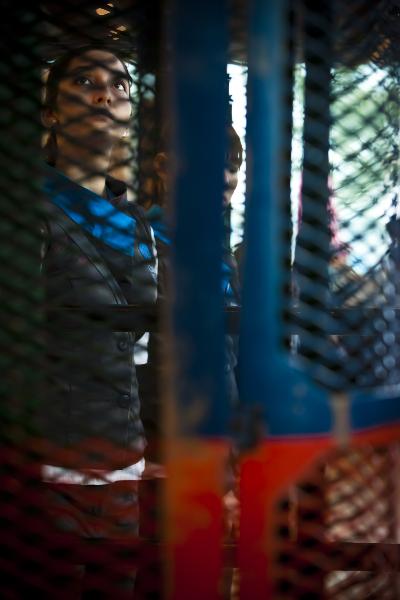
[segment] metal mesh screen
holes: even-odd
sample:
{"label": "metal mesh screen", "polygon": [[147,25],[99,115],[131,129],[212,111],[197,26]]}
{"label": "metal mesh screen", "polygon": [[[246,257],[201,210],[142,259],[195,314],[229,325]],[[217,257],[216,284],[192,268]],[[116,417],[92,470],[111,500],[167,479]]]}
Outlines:
{"label": "metal mesh screen", "polygon": [[2,597],[23,597],[35,593],[43,597],[78,597],[91,594],[122,597],[152,597],[160,592],[158,488],[154,473],[142,486],[144,435],[139,413],[136,367],[147,361],[148,345],[145,333],[155,318],[156,266],[154,239],[143,213],[136,207],[152,165],[157,109],[154,92],[157,84],[160,7],[156,2],[146,8],[129,2],[107,3],[45,2],[28,12],[6,2],[8,11],[3,27],[4,76],[1,91],[7,107],[2,114],[3,123],[11,123],[10,133],[2,137],[2,245],[2,385],[4,393],[2,439]]}
{"label": "metal mesh screen", "polygon": [[280,501],[277,516],[276,530],[278,538],[275,557],[277,598],[372,598],[376,597],[395,598],[397,594],[396,574],[393,570],[395,559],[388,542],[393,539],[396,520],[394,509],[396,496],[393,479],[393,456],[387,450],[369,447],[336,453],[317,465],[299,482],[289,490],[289,494]]}
{"label": "metal mesh screen", "polygon": [[[313,374],[327,387],[343,389],[353,384],[367,386],[395,383],[396,377],[396,339],[393,313],[388,309],[396,307],[396,286],[397,142],[398,115],[396,98],[397,76],[396,54],[393,48],[397,23],[396,4],[385,3],[368,7],[362,2],[345,8],[339,3],[333,4],[326,14],[320,14],[314,6],[305,4],[302,14],[304,25],[304,61],[297,68],[297,98],[300,120],[294,140],[294,154],[300,171],[293,194],[293,209],[299,232],[297,237],[295,265],[295,280],[303,314],[308,313],[301,336],[304,355],[315,362],[318,355],[324,358]],[[382,308],[379,312],[355,310],[361,308]],[[327,27],[331,19],[335,27]]]}
{"label": "metal mesh screen", "polygon": [[[5,121],[12,115],[12,134],[1,142],[5,172],[2,182],[3,235],[2,250],[7,265],[2,272],[2,289],[10,297],[4,317],[4,389],[7,400],[6,423],[3,430],[2,495],[1,512],[5,551],[2,564],[4,597],[22,597],[34,593],[65,598],[99,596],[160,598],[164,587],[161,536],[164,425],[161,404],[166,344],[154,298],[164,299],[168,292],[168,236],[162,216],[168,193],[170,120],[164,101],[168,82],[167,53],[162,54],[165,19],[162,2],[86,2],[44,2],[29,14],[15,6],[8,19],[16,34],[9,63],[1,63],[8,78],[0,90],[11,109],[3,112]],[[229,203],[243,157],[239,136],[230,128],[232,117],[226,76],[224,195]],[[238,307],[237,290],[231,283],[234,265],[224,261],[223,290],[228,306]],[[225,245],[230,249],[230,219],[226,219]],[[226,338],[226,349],[233,357],[235,340]],[[227,569],[225,588],[229,590],[233,571]],[[236,48],[229,61],[238,62]],[[244,139],[244,122],[239,135]]]}
{"label": "metal mesh screen", "polygon": [[[290,350],[294,363],[307,376],[303,384],[341,394],[369,390],[371,400],[393,394],[398,377],[397,322],[397,269],[398,143],[397,58],[395,50],[399,16],[397,3],[332,2],[323,5],[309,1],[296,5],[294,16],[295,27],[293,81],[293,129],[291,149],[291,192],[293,277],[290,288],[285,291],[291,313],[289,332]],[[352,411],[344,398],[342,407],[348,418],[336,420],[336,432],[345,445],[337,454],[328,454],[294,484],[274,510],[274,592],[277,598],[397,598],[397,534],[396,444],[357,446],[348,441],[349,427],[357,428],[356,406]],[[280,233],[286,244],[287,229]]]}
{"label": "metal mesh screen", "polygon": [[[366,422],[350,418],[346,401],[335,425],[342,447],[319,458],[301,477],[298,469],[273,488],[275,467],[268,453],[257,463],[253,455],[283,429],[294,414],[302,424],[302,410],[291,402],[314,389],[338,399],[359,392],[397,396],[399,339],[397,319],[399,222],[398,193],[398,65],[397,36],[400,13],[396,2],[288,2],[281,44],[285,54],[279,112],[274,104],[262,108],[280,116],[277,149],[283,165],[278,184],[277,228],[280,248],[273,248],[278,289],[278,346],[272,350],[299,375],[300,384],[283,389],[279,427],[265,408],[238,396],[247,384],[237,366],[239,325],[246,253],[251,240],[246,237],[245,206],[253,190],[263,185],[265,165],[254,173],[254,148],[247,127],[258,91],[247,101],[247,81],[253,73],[249,16],[254,3],[233,0],[226,5],[227,35],[224,59],[224,110],[215,102],[224,118],[223,205],[221,322],[224,310],[225,328],[218,339],[218,321],[204,361],[221,358],[221,402],[206,405],[218,383],[207,377],[203,388],[192,390],[192,381],[178,381],[189,399],[175,420],[204,443],[193,461],[177,455],[173,495],[165,497],[165,436],[173,429],[164,412],[167,382],[194,357],[197,345],[170,344],[166,305],[180,290],[173,290],[169,265],[172,242],[167,225],[177,216],[170,213],[171,187],[187,169],[187,156],[172,157],[171,139],[186,140],[187,131],[174,131],[175,90],[171,91],[173,53],[165,27],[174,17],[171,3],[121,0],[112,2],[44,2],[29,11],[5,2],[9,14],[2,26],[2,72],[0,121],[6,130],[1,138],[0,251],[2,403],[0,520],[2,592],[3,597],[116,597],[159,598],[192,587],[194,600],[214,573],[223,598],[246,598],[246,545],[260,547],[272,558],[268,573],[275,598],[397,598],[397,447],[384,439],[370,445],[349,443],[350,429]],[[174,525],[195,533],[179,547],[181,564],[195,568],[210,555],[211,576],[203,565],[181,576],[185,586],[165,578],[163,517],[184,490]],[[184,323],[200,336],[213,321],[216,304],[201,293],[197,307],[210,306],[209,321]],[[205,69],[200,60],[191,67],[185,91],[204,93],[195,85]],[[253,509],[269,519],[272,535],[250,526]],[[219,134],[211,130],[202,155],[211,154]],[[248,270],[248,282],[263,279],[255,260]],[[215,418],[199,433],[195,426],[208,411]],[[265,371],[266,393],[265,407],[275,391]],[[208,528],[213,536],[206,547],[196,541]],[[246,500],[259,486],[266,502]],[[201,379],[203,364],[185,376]],[[212,244],[204,229],[204,255]],[[202,181],[190,181],[193,198]],[[254,346],[254,363],[266,348]],[[189,275],[179,281],[191,292]],[[218,429],[222,405],[225,430]],[[197,513],[186,511],[194,497]],[[251,474],[241,477],[247,459]],[[259,79],[271,77],[266,65]],[[195,554],[185,556],[186,541]],[[285,472],[284,460],[275,469]],[[191,117],[198,125],[199,111]]]}
{"label": "metal mesh screen", "polygon": [[[397,62],[395,44],[399,8],[396,3],[321,3],[317,2],[290,3],[281,23],[276,9],[268,22],[261,3],[253,3],[254,14],[250,38],[249,77],[251,81],[250,111],[254,113],[246,148],[251,158],[247,201],[258,203],[257,210],[248,205],[244,244],[253,262],[247,267],[257,280],[245,280],[243,311],[254,341],[247,340],[244,373],[255,381],[244,385],[248,403],[265,414],[266,442],[243,457],[241,475],[243,509],[239,542],[239,559],[242,567],[241,591],[245,598],[263,588],[276,598],[397,597],[397,528],[396,443],[398,432],[389,426],[396,421],[397,339],[396,311],[397,195]],[[249,547],[259,530],[268,532],[257,537],[273,562],[264,578],[260,547]],[[325,454],[324,441],[333,433],[342,450]],[[259,56],[269,51],[270,71]],[[265,236],[266,242],[253,243],[249,235]],[[269,503],[276,493],[282,499],[282,488],[287,490],[282,501]],[[273,43],[286,55],[280,62]],[[273,117],[262,112],[274,105]],[[246,300],[255,312],[246,315]],[[280,349],[273,344],[278,329]],[[304,475],[305,466],[311,462],[315,466]],[[244,296],[251,284],[254,297]],[[264,136],[267,151],[258,141]],[[261,485],[253,483],[257,471]],[[324,410],[329,401],[334,411]],[[279,301],[274,295],[280,285]],[[267,261],[262,251],[273,256]],[[271,494],[259,491],[266,486]],[[268,317],[259,317],[264,309]]]}

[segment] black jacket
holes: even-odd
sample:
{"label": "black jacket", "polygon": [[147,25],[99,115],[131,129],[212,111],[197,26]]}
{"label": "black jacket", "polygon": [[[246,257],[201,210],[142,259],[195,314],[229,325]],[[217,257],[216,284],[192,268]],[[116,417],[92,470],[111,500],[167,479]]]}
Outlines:
{"label": "black jacket", "polygon": [[[111,179],[107,182],[110,200],[105,200],[69,180],[50,167],[46,175],[45,189],[46,193],[42,266],[48,312],[46,335],[47,379],[43,396],[37,411],[37,425],[43,451],[43,460],[51,464],[80,468],[119,468],[136,462],[142,455],[145,446],[133,352],[135,337],[134,331],[116,332],[106,322],[93,320],[89,315],[92,308],[108,306],[113,307],[129,304],[150,305],[156,301],[157,291],[155,248],[151,231],[138,207],[127,202],[121,188],[121,183]],[[85,310],[72,319],[63,307],[78,307]]]}

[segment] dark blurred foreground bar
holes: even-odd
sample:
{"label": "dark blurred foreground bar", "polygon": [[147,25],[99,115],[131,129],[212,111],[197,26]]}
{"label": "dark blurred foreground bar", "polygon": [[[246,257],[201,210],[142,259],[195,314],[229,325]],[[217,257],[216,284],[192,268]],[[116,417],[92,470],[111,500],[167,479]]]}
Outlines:
{"label": "dark blurred foreground bar", "polygon": [[[48,309],[46,313],[49,321],[62,319],[63,329],[82,327],[82,319],[85,319],[85,326],[91,321],[95,325],[101,325],[116,331],[159,331],[162,327],[162,319],[157,308],[132,305],[125,306],[79,307],[64,307]],[[328,335],[350,334],[369,335],[380,330],[381,323],[386,323],[387,328],[393,332],[400,331],[400,308],[352,308],[350,309],[338,309],[330,311],[330,324],[324,333]],[[304,319],[301,311],[293,311],[288,318],[287,330],[292,334],[313,333],[308,317]],[[232,334],[238,334],[241,310],[233,307],[224,309],[225,331]]]}
{"label": "dark blurred foreground bar", "polygon": [[[62,322],[62,328],[71,329],[82,327],[83,320],[86,327],[91,321],[94,326],[103,326],[116,331],[147,331],[152,332],[162,330],[162,319],[157,308],[132,305],[124,306],[66,307],[49,308],[46,312],[49,324],[54,321],[58,324]],[[240,308],[227,308],[225,311],[225,324],[226,330],[230,333],[237,333],[239,329]]]}

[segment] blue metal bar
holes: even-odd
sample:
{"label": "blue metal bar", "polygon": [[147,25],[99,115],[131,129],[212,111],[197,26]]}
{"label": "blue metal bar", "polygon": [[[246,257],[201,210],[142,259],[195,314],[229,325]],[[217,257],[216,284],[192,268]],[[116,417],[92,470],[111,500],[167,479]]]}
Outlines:
{"label": "blue metal bar", "polygon": [[224,358],[223,335],[223,302],[221,286],[222,240],[223,231],[222,206],[225,128],[227,104],[226,94],[227,36],[225,2],[175,0],[170,21],[170,35],[172,59],[171,86],[172,151],[176,167],[174,186],[173,233],[174,300],[172,310],[172,322],[176,343],[176,385],[180,433],[191,434],[218,435],[226,431],[227,411],[224,395],[223,366]]}
{"label": "blue metal bar", "polygon": [[280,133],[282,77],[282,68],[284,61],[283,34],[286,1],[279,2],[260,0],[254,0],[250,22],[249,43],[248,110],[246,141],[248,151],[247,172],[248,184],[245,218],[245,251],[240,361],[241,396],[245,403],[264,405],[270,390],[265,368],[272,354],[276,352],[279,337],[277,320],[278,310],[279,271],[278,266],[280,240],[276,239],[278,213],[277,209],[280,193],[279,174],[282,170],[280,150],[281,144]]}
{"label": "blue metal bar", "polygon": [[282,221],[288,213],[281,208],[284,197],[283,183],[285,174],[284,161],[284,73],[287,62],[286,47],[287,2],[254,0],[251,7],[249,41],[248,109],[247,135],[248,162],[247,166],[248,194],[246,207],[244,280],[240,351],[240,393],[245,408],[251,412],[256,409],[263,411],[269,434],[279,436],[328,433],[331,428],[331,417],[326,393],[310,383],[310,378],[292,365],[288,351],[284,349],[283,318],[284,297],[285,268],[284,259],[287,254],[283,245],[289,243],[285,234],[288,224]]}

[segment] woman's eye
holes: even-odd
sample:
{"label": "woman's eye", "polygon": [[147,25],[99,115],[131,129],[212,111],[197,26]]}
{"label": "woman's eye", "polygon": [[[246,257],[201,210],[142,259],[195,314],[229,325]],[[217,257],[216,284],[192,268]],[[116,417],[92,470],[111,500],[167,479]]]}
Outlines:
{"label": "woman's eye", "polygon": [[239,170],[237,166],[231,163],[227,163],[225,166],[225,169],[230,172],[230,173],[234,175],[238,173],[238,169]]}
{"label": "woman's eye", "polygon": [[114,82],[114,87],[119,91],[126,92],[126,85],[124,81],[122,80],[118,80]]}
{"label": "woman's eye", "polygon": [[91,80],[86,77],[82,76],[75,78],[75,84],[79,85],[80,86],[86,86],[91,85]]}

